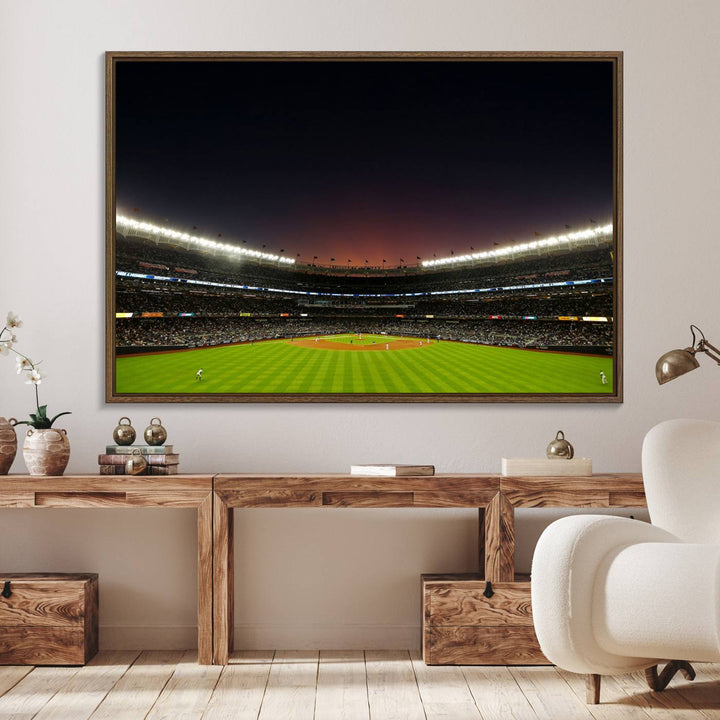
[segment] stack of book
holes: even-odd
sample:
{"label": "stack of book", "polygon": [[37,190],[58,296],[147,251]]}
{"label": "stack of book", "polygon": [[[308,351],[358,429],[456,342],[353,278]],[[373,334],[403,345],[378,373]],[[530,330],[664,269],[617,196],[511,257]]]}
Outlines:
{"label": "stack of book", "polygon": [[173,452],[173,445],[156,446],[142,445],[107,445],[105,453],[98,456],[100,475],[121,475],[126,474],[125,465],[132,452],[139,449],[148,466],[142,474],[151,475],[170,475],[178,473],[179,461],[179,454]]}
{"label": "stack of book", "polygon": [[436,468],[432,465],[387,464],[378,464],[376,465],[351,465],[350,475],[355,475],[377,477],[401,477],[424,476],[433,476]]}

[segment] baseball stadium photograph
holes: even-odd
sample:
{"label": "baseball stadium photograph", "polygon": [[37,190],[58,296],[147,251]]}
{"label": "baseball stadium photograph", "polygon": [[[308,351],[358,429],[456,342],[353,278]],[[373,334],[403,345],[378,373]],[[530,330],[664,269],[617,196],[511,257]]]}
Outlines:
{"label": "baseball stadium photograph", "polygon": [[107,397],[108,401],[525,402],[621,402],[621,104],[617,57],[589,54],[526,55],[385,53],[206,53],[174,58],[173,53],[113,53],[108,78]]}

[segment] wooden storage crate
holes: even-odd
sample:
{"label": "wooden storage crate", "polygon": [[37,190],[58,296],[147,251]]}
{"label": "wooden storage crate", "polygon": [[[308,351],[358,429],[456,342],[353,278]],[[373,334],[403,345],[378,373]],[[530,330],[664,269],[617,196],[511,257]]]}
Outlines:
{"label": "wooden storage crate", "polygon": [[89,661],[98,651],[98,574],[57,574],[43,573],[23,574],[15,573],[0,575],[0,665],[82,665]]}
{"label": "wooden storage crate", "polygon": [[426,574],[422,576],[423,610],[423,660],[430,665],[527,665],[550,664],[540,649],[535,633],[532,619],[529,576],[515,576],[515,582],[491,583],[491,597],[484,595],[488,585],[478,574],[454,574],[432,575]]}

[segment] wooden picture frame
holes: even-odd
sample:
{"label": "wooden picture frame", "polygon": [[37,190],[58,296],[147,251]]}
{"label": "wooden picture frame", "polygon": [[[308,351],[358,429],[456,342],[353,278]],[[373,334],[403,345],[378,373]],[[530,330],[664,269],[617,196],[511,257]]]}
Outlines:
{"label": "wooden picture frame", "polygon": [[106,401],[119,402],[622,402],[622,52],[107,52],[106,67]]}

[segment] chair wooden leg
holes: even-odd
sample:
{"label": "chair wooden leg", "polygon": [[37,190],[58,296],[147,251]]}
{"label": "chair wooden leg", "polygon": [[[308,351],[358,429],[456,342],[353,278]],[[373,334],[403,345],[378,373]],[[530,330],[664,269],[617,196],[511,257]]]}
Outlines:
{"label": "chair wooden leg", "polygon": [[587,704],[599,704],[600,700],[601,675],[597,674],[588,674],[586,677],[586,700]]}
{"label": "chair wooden leg", "polygon": [[[668,662],[659,674],[657,665],[646,669],[645,674],[649,687],[654,691],[660,692],[664,690],[675,675],[680,671],[685,679],[691,681],[695,679],[696,674],[691,664],[686,661],[674,660]],[[589,704],[600,704],[601,675],[597,674],[588,674],[586,677],[586,702]]]}
{"label": "chair wooden leg", "polygon": [[686,661],[674,660],[667,663],[661,672],[658,674],[657,664],[645,670],[646,679],[650,688],[655,691],[659,692],[665,689],[676,673],[680,671],[687,680],[694,680],[695,676],[695,672],[690,663]]}

